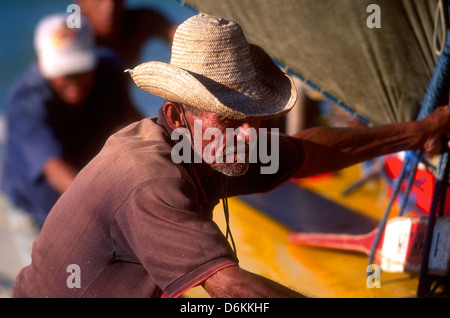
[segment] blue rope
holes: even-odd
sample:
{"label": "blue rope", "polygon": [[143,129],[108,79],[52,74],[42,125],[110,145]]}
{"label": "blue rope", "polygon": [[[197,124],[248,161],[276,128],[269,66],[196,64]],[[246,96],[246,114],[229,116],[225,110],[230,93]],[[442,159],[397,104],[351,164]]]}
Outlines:
{"label": "blue rope", "polygon": [[419,159],[422,153],[421,152],[419,157],[412,158],[408,159],[412,161],[410,165],[406,169],[408,172],[408,180],[406,188],[401,201],[399,213],[398,215],[401,216],[403,215],[406,209],[408,202],[409,195],[414,181],[419,161]]}
{"label": "blue rope", "polygon": [[[450,29],[447,29],[447,34],[444,52],[439,57],[421,106],[417,119],[417,121],[429,115],[439,106],[445,105],[448,101],[450,69]],[[422,158],[422,151],[407,151],[404,163],[399,177],[395,180],[393,193],[390,201],[380,222],[377,234],[369,254],[369,264],[373,263],[375,253],[381,237],[382,232],[384,231],[388,216],[394,201],[400,190],[405,175],[408,175],[408,184],[400,208],[400,216],[404,211],[417,167]],[[448,173],[441,179],[437,178],[435,187],[436,195],[433,196],[433,201],[436,200],[435,205],[443,209],[443,204],[438,205],[442,195],[437,195],[442,189],[446,187]],[[442,151],[439,168],[444,170],[443,163],[447,166],[448,158],[448,151]],[[450,8],[450,0],[448,0],[448,5]],[[446,15],[448,18],[448,10]],[[445,199],[445,191],[444,193],[444,201]],[[443,184],[445,181],[445,187]]]}
{"label": "blue rope", "polygon": [[[423,248],[422,261],[417,293],[419,297],[427,296],[431,286],[431,279],[428,274],[428,264],[434,227],[437,215],[442,216],[444,211],[450,166],[449,161],[450,151],[447,146],[447,139],[443,137],[442,144],[442,149],[439,162],[432,202],[430,210],[425,241]],[[444,52],[438,59],[438,68],[433,88],[434,91],[429,94],[426,102],[430,104],[434,102],[439,103],[436,105],[443,105],[448,102],[450,82],[450,29],[448,29]],[[450,0],[448,0],[448,6],[446,16],[448,19],[448,11],[450,11]]]}
{"label": "blue rope", "polygon": [[445,204],[447,185],[448,176],[450,168],[449,161],[449,157],[450,151],[446,145],[447,143],[444,138],[442,147],[447,149],[442,154],[440,158],[439,165],[432,202],[429,215],[425,240],[423,248],[421,268],[419,278],[419,282],[417,292],[417,296],[422,297],[429,296],[429,292],[432,280],[428,274],[428,265],[434,228],[436,220],[436,213],[438,210],[438,215],[442,217]]}

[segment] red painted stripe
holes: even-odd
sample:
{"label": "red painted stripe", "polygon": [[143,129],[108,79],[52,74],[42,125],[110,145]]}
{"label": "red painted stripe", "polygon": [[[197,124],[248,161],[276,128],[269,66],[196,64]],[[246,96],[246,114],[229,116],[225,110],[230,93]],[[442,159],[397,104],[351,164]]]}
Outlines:
{"label": "red painted stripe", "polygon": [[[191,288],[197,285],[219,271],[227,267],[236,265],[236,263],[230,262],[224,262],[222,263],[217,265],[192,279],[192,280],[188,282],[167,296],[171,298],[176,298],[180,297],[180,296]],[[183,288],[184,288],[180,293],[179,290]],[[203,277],[201,276],[206,275]]]}
{"label": "red painted stripe", "polygon": [[[308,246],[321,247],[342,250],[359,252],[369,254],[378,230],[377,228],[368,233],[360,235],[340,234],[312,233],[300,233],[294,232],[289,234],[288,241],[294,243],[301,245]],[[381,249],[383,239],[380,239],[377,249]]]}

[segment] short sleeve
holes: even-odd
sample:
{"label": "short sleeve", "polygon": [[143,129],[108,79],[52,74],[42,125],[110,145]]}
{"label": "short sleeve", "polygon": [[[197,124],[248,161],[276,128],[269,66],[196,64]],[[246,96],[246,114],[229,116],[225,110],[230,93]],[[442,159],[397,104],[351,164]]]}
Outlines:
{"label": "short sleeve", "polygon": [[219,270],[237,264],[237,260],[229,244],[216,224],[204,212],[202,205],[198,201],[198,193],[195,187],[185,179],[175,178],[156,178],[137,187],[130,195],[126,201],[116,213],[112,225],[112,234],[117,244],[134,255],[145,268],[156,284],[170,297],[178,297],[190,288],[195,286]]}

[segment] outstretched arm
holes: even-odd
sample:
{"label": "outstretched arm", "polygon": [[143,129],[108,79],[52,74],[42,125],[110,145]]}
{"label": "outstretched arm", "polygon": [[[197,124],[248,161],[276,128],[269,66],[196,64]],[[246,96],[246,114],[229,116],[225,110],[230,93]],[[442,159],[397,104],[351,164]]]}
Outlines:
{"label": "outstretched arm", "polygon": [[203,284],[203,286],[210,296],[214,298],[304,298],[305,296],[273,281],[253,273],[244,270],[238,266],[232,266],[221,270],[206,280]]}
{"label": "outstretched arm", "polygon": [[450,124],[450,107],[440,107],[428,117],[416,122],[395,123],[375,127],[353,128],[341,128],[319,127],[305,130],[295,135],[302,141],[305,154],[304,164],[294,177],[300,178],[322,173],[339,170],[354,164],[380,156],[401,151],[421,149],[430,153],[435,154],[440,152],[442,135],[450,136],[449,132]]}

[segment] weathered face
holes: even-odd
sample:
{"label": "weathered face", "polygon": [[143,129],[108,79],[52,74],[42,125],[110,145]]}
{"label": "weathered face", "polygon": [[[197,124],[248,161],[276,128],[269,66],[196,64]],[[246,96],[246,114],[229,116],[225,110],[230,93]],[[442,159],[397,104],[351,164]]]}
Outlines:
{"label": "weathered face", "polygon": [[187,109],[186,117],[193,135],[195,151],[200,154],[205,161],[210,164],[212,168],[228,176],[239,176],[245,174],[249,167],[249,162],[250,144],[256,142],[259,125],[259,120],[231,120],[213,113],[199,111],[194,115]]}

